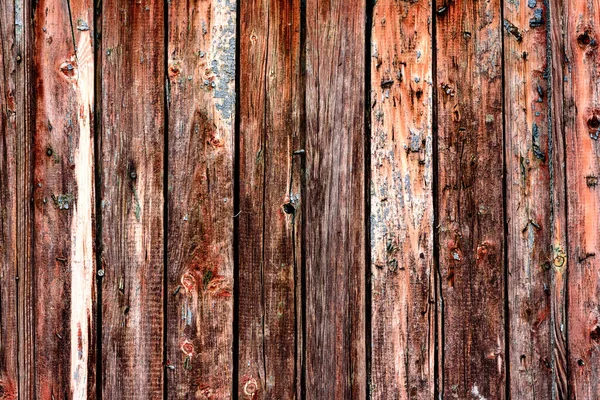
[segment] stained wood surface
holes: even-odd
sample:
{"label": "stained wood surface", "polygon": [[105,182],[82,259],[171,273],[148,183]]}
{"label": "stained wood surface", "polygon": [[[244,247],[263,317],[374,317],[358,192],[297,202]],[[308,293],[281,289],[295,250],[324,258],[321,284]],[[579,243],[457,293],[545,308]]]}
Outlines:
{"label": "stained wood surface", "polygon": [[568,283],[568,366],[570,373],[570,398],[585,399],[598,399],[600,391],[599,374],[595,366],[600,360],[598,349],[600,338],[598,299],[600,292],[598,275],[599,261],[599,221],[597,215],[600,202],[597,186],[598,175],[600,167],[598,138],[600,130],[600,88],[597,81],[600,70],[597,39],[600,26],[598,20],[600,10],[595,2],[564,2],[563,32],[566,67],[564,71],[564,129],[566,141],[566,158],[568,206],[568,234],[569,240],[567,254],[569,268]]}
{"label": "stained wood surface", "polygon": [[39,1],[33,11],[35,94],[33,165],[33,250],[35,301],[35,375],[35,397],[43,399],[60,398],[93,398],[95,394],[95,272],[93,236],[94,188],[93,106],[94,102],[94,64],[91,27],[93,15],[92,2],[83,0],[69,2]]}
{"label": "stained wood surface", "polygon": [[298,115],[301,110],[299,93],[300,65],[300,1],[285,2],[266,0],[240,3],[240,65],[246,66],[240,70],[239,187],[239,354],[239,365],[237,394],[240,399],[292,399],[300,389],[301,331],[301,314],[300,303],[296,301],[297,290],[300,286],[299,273],[300,242],[296,233],[300,226],[302,206],[298,172],[304,155]]}
{"label": "stained wood surface", "polygon": [[99,152],[101,168],[100,207],[102,214],[102,268],[104,275],[102,282],[102,395],[108,399],[153,399],[162,397],[164,383],[163,334],[164,236],[163,232],[165,120],[165,35],[163,2],[156,0],[135,1],[122,0],[103,3],[101,22],[102,30],[101,53],[101,77],[102,97],[100,102],[102,115]]}
{"label": "stained wood surface", "polygon": [[598,309],[598,146],[600,115],[597,3],[556,1],[380,1],[351,3],[339,0],[275,1],[194,0],[184,1],[0,0],[0,133],[0,399],[84,399],[237,398],[252,399],[353,398],[598,399],[600,390],[597,368],[600,333]]}
{"label": "stained wood surface", "polygon": [[511,399],[551,399],[552,393],[551,308],[552,301],[557,299],[549,296],[553,269],[552,256],[551,194],[550,187],[552,147],[549,140],[549,115],[550,109],[547,43],[548,11],[545,3],[533,1],[516,3],[506,2],[504,6],[504,41],[505,101],[506,207],[508,231],[508,293],[509,351],[511,370],[509,387]]}
{"label": "stained wood surface", "polygon": [[437,41],[438,173],[438,220],[441,310],[443,343],[442,354],[442,398],[468,398],[472,396],[499,399],[505,397],[506,370],[505,350],[504,291],[505,279],[503,204],[503,127],[501,15],[500,2],[495,0],[475,3],[461,0],[446,3],[436,10]]}
{"label": "stained wood surface", "polygon": [[304,245],[306,257],[305,261],[306,331],[305,340],[306,394],[327,398],[361,398],[366,395],[365,274],[365,136],[369,134],[365,126],[365,37],[366,5],[363,1],[351,4],[337,0],[325,1],[307,0],[306,8],[306,168]]}
{"label": "stained wood surface", "polygon": [[168,119],[168,226],[167,271],[168,275],[167,310],[167,397],[175,399],[191,397],[196,398],[228,398],[232,396],[233,362],[233,288],[234,284],[233,231],[234,200],[233,183],[234,155],[236,12],[235,3],[194,1],[190,2],[170,2],[168,10],[168,86],[169,90]]}
{"label": "stained wood surface", "polygon": [[371,190],[370,194],[371,214],[371,250],[372,342],[371,397],[385,399],[432,398],[434,394],[435,350],[435,277],[433,253],[433,194],[432,67],[431,4],[425,1],[403,2],[380,0],[374,6],[371,30]]}

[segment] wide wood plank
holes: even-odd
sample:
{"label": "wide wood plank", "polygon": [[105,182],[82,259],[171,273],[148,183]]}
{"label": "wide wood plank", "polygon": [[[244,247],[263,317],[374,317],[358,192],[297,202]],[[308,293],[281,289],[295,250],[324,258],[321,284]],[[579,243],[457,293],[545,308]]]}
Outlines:
{"label": "wide wood plank", "polygon": [[102,29],[101,61],[102,109],[100,148],[101,165],[100,210],[102,214],[102,269],[104,273],[102,284],[102,395],[108,399],[154,399],[163,397],[163,280],[165,267],[163,257],[163,200],[165,96],[164,2],[156,0],[118,1],[103,2],[101,21]]}
{"label": "wide wood plank", "polygon": [[[6,398],[19,398],[19,358],[23,361],[30,358],[19,357],[18,314],[18,286],[19,273],[27,263],[22,261],[29,255],[29,220],[23,216],[28,215],[30,176],[28,154],[30,150],[30,137],[24,125],[26,118],[26,100],[24,73],[29,64],[29,57],[24,59],[23,33],[30,25],[24,26],[21,4],[14,1],[2,1],[0,5],[0,66],[2,73],[0,84],[0,129],[2,140],[0,140],[0,350],[0,392]],[[25,387],[23,392],[31,394]]]}
{"label": "wide wood plank", "polygon": [[507,180],[506,190],[508,235],[507,240],[508,262],[509,348],[511,372],[509,384],[511,399],[552,399],[551,307],[553,297],[549,296],[552,276],[552,241],[550,176],[549,109],[549,92],[547,46],[547,8],[543,1],[504,2],[505,29],[503,36],[505,51],[505,105],[506,139],[505,145]]}
{"label": "wide wood plank", "polygon": [[301,217],[301,203],[299,174],[304,154],[300,129],[301,101],[299,85],[300,79],[300,0],[240,2],[241,29],[240,56],[240,124],[239,151],[240,157],[239,184],[239,361],[238,396],[244,399],[293,399],[300,390],[300,360],[301,310],[296,295],[300,287],[300,243],[298,233]]}
{"label": "wide wood plank", "polygon": [[568,246],[567,257],[569,266],[568,279],[568,338],[570,382],[570,398],[585,399],[600,399],[600,373],[597,366],[600,362],[600,313],[599,309],[600,283],[598,272],[600,265],[600,221],[598,217],[600,206],[600,193],[597,188],[600,171],[600,82],[600,56],[598,52],[598,41],[600,37],[600,5],[596,1],[580,2],[563,2],[563,32],[566,66],[563,79],[564,95],[564,129],[566,141],[567,186],[568,200]]}
{"label": "wide wood plank", "polygon": [[364,398],[366,394],[365,293],[365,153],[365,138],[370,135],[365,126],[365,55],[366,3],[362,1],[351,3],[339,0],[306,0],[306,189],[304,199],[305,224],[304,228],[306,263],[306,335],[305,340],[306,394],[320,399],[343,398]]}
{"label": "wide wood plank", "polygon": [[435,299],[433,245],[433,201],[432,68],[431,5],[429,1],[400,2],[389,0],[379,0],[374,7],[372,24],[371,57],[371,203],[372,344],[371,397],[383,399],[432,399],[434,394],[435,336]]}
{"label": "wide wood plank", "polygon": [[94,181],[93,107],[94,101],[94,62],[92,44],[93,9],[91,0],[80,0],[68,2],[53,0],[40,0],[34,10],[34,37],[33,48],[36,85],[35,90],[33,204],[34,210],[33,249],[36,324],[35,331],[35,345],[36,397],[41,399],[64,398],[95,398],[95,255],[93,247]]}
{"label": "wide wood plank", "polygon": [[442,317],[440,333],[443,337],[441,391],[443,399],[479,397],[501,399],[505,396],[505,358],[504,289],[503,157],[501,18],[500,0],[474,2],[467,0],[440,3],[436,11],[437,83],[439,147],[438,159],[439,253]]}
{"label": "wide wood plank", "polygon": [[235,93],[235,57],[236,5],[234,1],[215,0],[211,1],[192,0],[187,2],[169,1],[168,18],[168,82],[170,88],[168,138],[168,243],[167,272],[168,276],[167,311],[167,397],[171,399],[192,398],[232,398],[233,360],[232,346],[233,342],[233,192]]}

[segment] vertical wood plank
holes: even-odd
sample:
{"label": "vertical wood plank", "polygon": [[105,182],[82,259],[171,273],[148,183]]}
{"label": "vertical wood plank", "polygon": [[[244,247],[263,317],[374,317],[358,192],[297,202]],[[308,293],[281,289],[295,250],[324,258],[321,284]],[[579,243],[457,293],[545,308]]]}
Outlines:
{"label": "vertical wood plank", "polygon": [[0,392],[6,398],[19,398],[19,360],[18,315],[18,290],[19,260],[28,254],[28,246],[21,245],[29,239],[28,231],[21,226],[22,216],[29,203],[26,191],[29,185],[24,173],[30,170],[23,165],[24,157],[29,151],[29,141],[24,142],[25,100],[25,83],[23,79],[24,68],[29,59],[24,61],[22,34],[24,28],[22,11],[16,1],[5,1],[0,4],[0,66],[2,73],[0,84],[0,129],[2,136],[0,143],[0,347]]}
{"label": "vertical wood plank", "polygon": [[442,305],[443,361],[442,392],[443,398],[468,398],[475,396],[498,399],[505,398],[504,262],[503,187],[503,157],[501,11],[499,1],[475,2],[464,0],[439,3],[436,12],[437,33],[436,38],[437,58],[439,153],[438,183],[439,225],[439,246]]}
{"label": "vertical wood plank", "polygon": [[509,386],[512,399],[550,399],[552,395],[552,354],[550,345],[551,335],[551,300],[550,293],[552,273],[552,241],[549,149],[549,94],[547,44],[547,9],[544,1],[504,2],[504,21],[505,105],[506,137],[505,148],[507,177],[506,198],[508,233],[508,263],[509,347],[511,372]]}
{"label": "vertical wood plank", "polygon": [[567,346],[567,256],[567,227],[565,135],[564,116],[564,76],[566,68],[563,34],[563,0],[556,0],[548,3],[549,27],[549,50],[550,64],[548,69],[551,81],[551,89],[549,93],[551,112],[551,130],[549,152],[550,171],[551,213],[552,240],[551,269],[552,273],[551,300],[551,334],[553,382],[552,384],[554,399],[569,399],[568,379]]}
{"label": "vertical wood plank", "polygon": [[306,5],[306,165],[305,224],[304,228],[306,261],[306,395],[325,399],[334,398],[364,398],[366,394],[365,318],[365,189],[364,163],[365,131],[365,38],[366,2],[350,3],[338,0],[307,0]]}
{"label": "vertical wood plank", "polygon": [[233,360],[233,174],[235,93],[236,1],[215,0],[210,2],[194,0],[187,2],[169,2],[168,28],[169,126],[168,256],[167,331],[168,398],[232,398]]}
{"label": "vertical wood plank", "polygon": [[374,5],[371,46],[371,241],[372,305],[372,346],[371,397],[385,399],[434,398],[435,327],[435,293],[433,263],[432,108],[432,68],[431,3],[427,1],[401,2],[381,0]]}
{"label": "vertical wood plank", "polygon": [[568,250],[567,257],[569,261],[568,295],[568,327],[570,386],[570,397],[580,399],[598,399],[600,391],[600,373],[596,367],[600,361],[600,312],[598,300],[600,296],[600,280],[597,273],[600,263],[600,222],[597,216],[600,205],[600,197],[597,185],[600,172],[600,145],[598,141],[600,133],[600,56],[598,52],[598,42],[600,38],[600,5],[596,2],[564,2],[564,24],[563,28],[565,57],[567,64],[564,70],[564,122],[565,126],[568,205]]}
{"label": "vertical wood plank", "polygon": [[101,185],[102,239],[102,268],[105,273],[102,285],[102,302],[103,324],[102,334],[103,396],[108,399],[154,399],[163,397],[163,279],[164,275],[163,244],[164,104],[165,67],[164,30],[164,2],[156,0],[117,0],[103,3],[102,26],[102,80]]}
{"label": "vertical wood plank", "polygon": [[93,108],[94,100],[94,62],[92,44],[93,9],[91,0],[64,1],[52,0],[40,0],[34,10],[34,39],[33,48],[36,85],[35,91],[34,182],[33,202],[34,206],[33,252],[36,323],[35,344],[36,397],[43,399],[60,398],[95,398],[95,268],[93,242],[94,184]]}
{"label": "vertical wood plank", "polygon": [[300,1],[295,0],[287,2],[265,0],[240,3],[241,28],[240,37],[240,121],[240,155],[239,276],[239,398],[292,399],[300,389],[300,329],[301,313],[296,296],[299,285],[299,251],[297,230],[301,220],[300,183],[298,173],[302,160],[300,127],[301,99],[299,95],[300,63]]}

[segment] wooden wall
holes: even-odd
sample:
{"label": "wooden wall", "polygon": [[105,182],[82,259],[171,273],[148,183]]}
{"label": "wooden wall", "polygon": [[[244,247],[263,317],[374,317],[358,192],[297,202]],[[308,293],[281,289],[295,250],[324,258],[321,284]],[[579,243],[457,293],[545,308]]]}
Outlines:
{"label": "wooden wall", "polygon": [[600,0],[284,0],[0,0],[0,340],[0,399],[510,399],[600,399]]}

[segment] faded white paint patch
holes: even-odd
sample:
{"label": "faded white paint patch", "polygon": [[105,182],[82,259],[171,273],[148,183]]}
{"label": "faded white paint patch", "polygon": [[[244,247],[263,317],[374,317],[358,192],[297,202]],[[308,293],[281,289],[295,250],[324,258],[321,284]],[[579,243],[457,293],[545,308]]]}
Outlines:
{"label": "faded white paint patch", "polygon": [[92,293],[94,274],[92,212],[94,199],[93,186],[93,147],[90,116],[92,111],[94,92],[93,50],[89,33],[81,33],[76,55],[76,70],[72,82],[77,98],[79,108],[77,115],[79,130],[78,147],[75,151],[74,157],[75,165],[75,178],[78,190],[73,209],[71,228],[71,314],[70,322],[71,330],[71,391],[74,399],[87,399],[88,374],[87,367],[90,344],[88,340],[89,336],[92,307]]}
{"label": "faded white paint patch", "polygon": [[480,393],[477,385],[475,384],[472,388],[471,393],[475,399],[482,400],[486,400],[486,398],[482,395]]}

